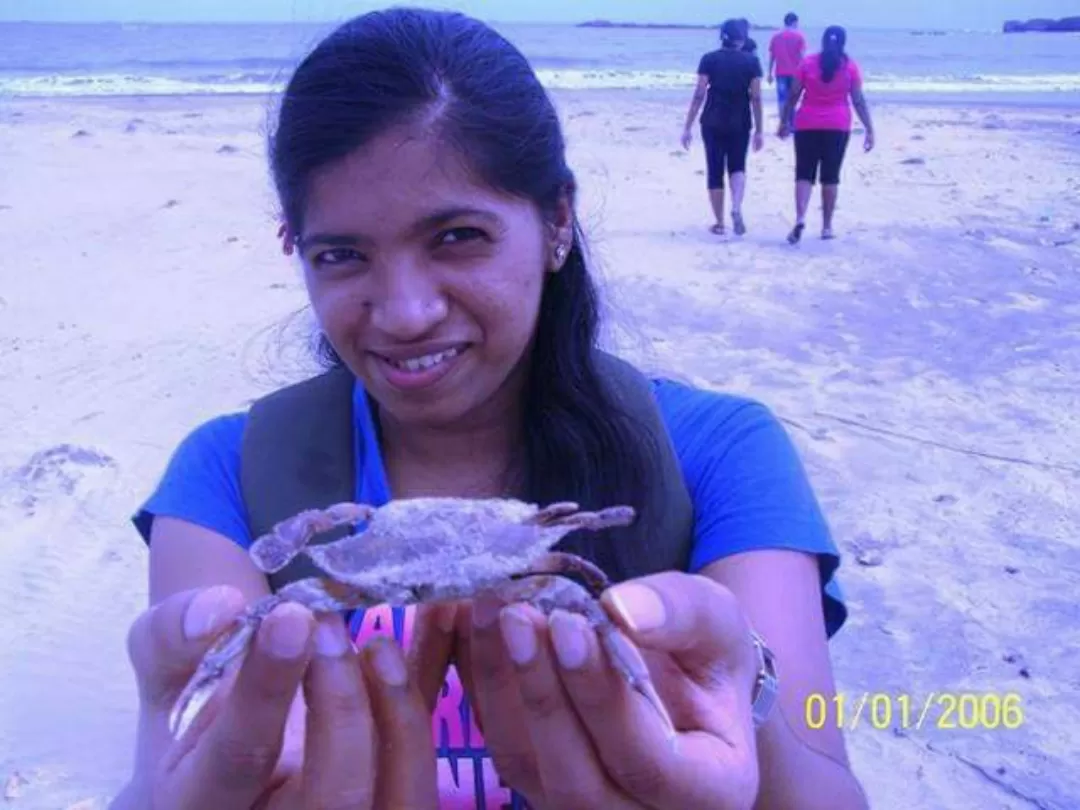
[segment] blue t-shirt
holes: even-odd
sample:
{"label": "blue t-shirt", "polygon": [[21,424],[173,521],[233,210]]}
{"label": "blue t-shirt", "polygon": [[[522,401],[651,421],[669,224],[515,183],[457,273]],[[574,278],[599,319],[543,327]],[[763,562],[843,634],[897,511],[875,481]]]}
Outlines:
{"label": "blue t-shirt", "polygon": [[[846,610],[836,577],[839,555],[796,450],[783,426],[766,407],[750,399],[701,390],[671,380],[653,380],[654,397],[672,439],[694,507],[695,523],[689,570],[695,572],[728,555],[759,549],[790,549],[814,554],[818,558],[827,631],[831,637],[845,621]],[[133,520],[147,543],[154,515],[180,518],[219,533],[246,549],[252,542],[240,489],[240,449],[246,413],[217,416],[192,431],[176,449],[159,484]],[[516,808],[524,805],[499,784],[455,672],[449,675],[433,719],[433,732],[438,755],[442,808]],[[391,499],[375,427],[363,387],[354,388],[356,502],[379,506]],[[411,635],[411,610],[383,607],[357,611],[349,618],[352,632],[359,642],[374,633],[390,634],[406,646]]]}

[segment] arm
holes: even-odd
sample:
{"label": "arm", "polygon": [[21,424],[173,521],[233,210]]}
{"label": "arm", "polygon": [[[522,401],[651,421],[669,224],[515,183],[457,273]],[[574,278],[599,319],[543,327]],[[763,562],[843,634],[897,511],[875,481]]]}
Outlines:
{"label": "arm", "polygon": [[779,701],[772,714],[757,735],[760,787],[754,810],[867,810],[869,803],[855,775],[851,772],[842,734],[833,722],[818,730],[808,729],[804,721],[806,700],[811,693],[823,695],[828,706],[835,691],[822,614],[818,566],[814,556],[796,551],[770,549],[743,553],[715,562],[701,572],[732,590],[753,627],[762,634],[777,657],[781,680]]}
{"label": "arm", "polygon": [[853,60],[848,63],[851,79],[851,87],[850,96],[856,113],[865,129],[865,141],[864,148],[867,152],[873,148],[875,138],[873,124],[867,102],[863,93],[863,82],[860,69]]}
{"label": "arm", "polygon": [[[174,453],[157,488],[135,517],[134,524],[149,547],[149,603],[154,606],[182,591],[216,585],[234,586],[249,604],[270,592],[266,578],[255,566],[244,550],[251,544],[239,484],[239,470],[243,417],[230,416],[213,419],[190,433]],[[169,741],[163,738],[141,702],[136,745],[135,780],[150,772]],[[293,725],[303,704],[294,705],[289,725]]]}
{"label": "arm", "polygon": [[865,810],[867,803],[856,778],[849,769],[843,737],[839,728],[807,729],[804,704],[809,694],[822,694],[828,706],[835,689],[826,640],[842,626],[847,611],[830,581],[840,563],[839,553],[796,448],[779,420],[762,405],[669,383],[658,390],[695,508],[695,535],[689,570],[714,579],[733,593],[748,623],[762,634],[777,657],[781,697],[767,723],[756,733],[760,784],[758,810]]}
{"label": "arm", "polygon": [[709,84],[709,79],[707,75],[699,74],[685,122],[684,128],[684,132],[689,133],[705,99]]}
{"label": "arm", "polygon": [[874,132],[873,125],[868,105],[861,87],[857,89],[853,89],[851,95],[853,105],[859,119],[863,125],[868,136],[873,137]]}
{"label": "arm", "polygon": [[753,117],[755,137],[760,139],[763,134],[764,123],[762,99],[761,96],[761,78],[755,78],[751,83],[750,87],[751,103]]}
{"label": "arm", "polygon": [[787,132],[787,122],[792,120],[792,116],[804,90],[804,86],[799,75],[796,75],[793,79],[789,94],[786,101],[784,110],[781,119],[781,132]]}

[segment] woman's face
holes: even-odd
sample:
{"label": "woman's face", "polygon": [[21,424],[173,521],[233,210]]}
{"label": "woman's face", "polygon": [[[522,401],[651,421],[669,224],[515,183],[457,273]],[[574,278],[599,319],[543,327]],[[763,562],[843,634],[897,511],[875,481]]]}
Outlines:
{"label": "woman's face", "polygon": [[508,197],[476,183],[451,151],[421,131],[395,128],[344,160],[321,171],[312,179],[299,247],[312,306],[331,344],[384,411],[401,424],[450,425],[472,419],[486,419],[517,400],[521,375],[515,373],[530,343],[536,323],[545,273],[556,271],[555,245],[570,244],[570,222],[547,225],[531,202]]}

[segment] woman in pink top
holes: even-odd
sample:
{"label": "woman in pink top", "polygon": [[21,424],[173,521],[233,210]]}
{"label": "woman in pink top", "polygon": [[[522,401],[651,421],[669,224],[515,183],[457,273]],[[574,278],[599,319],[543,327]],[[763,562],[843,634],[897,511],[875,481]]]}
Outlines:
{"label": "woman in pink top", "polygon": [[807,209],[820,164],[823,211],[822,239],[833,239],[832,223],[838,194],[839,178],[851,131],[853,105],[865,129],[864,151],[870,151],[874,145],[873,124],[862,89],[862,77],[857,63],[845,53],[846,33],[841,26],[831,26],[824,32],[821,52],[806,58],[799,66],[781,123],[779,135],[782,139],[790,133],[791,114],[801,99],[794,121],[796,162],[796,223],[787,240],[793,245],[801,239]]}

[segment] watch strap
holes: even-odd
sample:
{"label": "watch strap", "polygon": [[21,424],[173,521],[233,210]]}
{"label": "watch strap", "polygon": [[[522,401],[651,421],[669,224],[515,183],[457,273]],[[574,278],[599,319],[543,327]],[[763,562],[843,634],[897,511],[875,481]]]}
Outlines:
{"label": "watch strap", "polygon": [[752,706],[752,715],[755,727],[760,727],[768,718],[778,699],[779,693],[779,676],[775,657],[762,637],[756,631],[751,631],[751,636],[758,660],[758,671],[753,688],[751,700]]}

